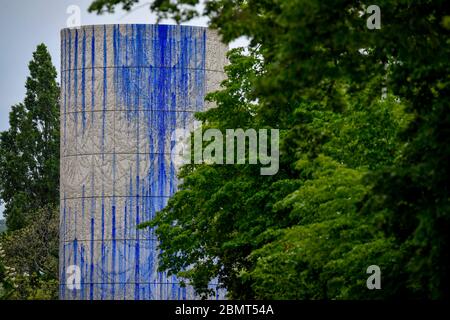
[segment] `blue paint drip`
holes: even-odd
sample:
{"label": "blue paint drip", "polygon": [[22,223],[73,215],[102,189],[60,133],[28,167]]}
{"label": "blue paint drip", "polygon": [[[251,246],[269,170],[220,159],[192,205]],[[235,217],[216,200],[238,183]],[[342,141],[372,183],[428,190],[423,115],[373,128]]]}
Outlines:
{"label": "blue paint drip", "polygon": [[[125,300],[127,290],[126,289],[126,284],[125,284],[127,280],[126,273],[127,249],[127,241],[125,240],[123,242],[123,253],[121,261],[121,267],[119,271],[120,277],[119,275],[120,281],[123,285],[123,296]],[[126,238],[127,223],[128,207],[128,200],[129,199],[125,200],[124,209],[124,229],[123,231],[124,235],[124,239],[127,239]]]}
{"label": "blue paint drip", "polygon": [[111,271],[113,278],[113,280],[111,286],[111,295],[113,300],[115,296],[116,268],[115,270],[116,258],[116,204],[115,193],[116,171],[116,154],[113,154],[113,197],[112,202],[113,200],[112,211],[112,228],[111,232],[112,240],[112,254]]}
{"label": "blue paint drip", "polygon": [[[78,30],[75,30],[75,34],[74,53],[74,107],[77,108],[78,104]],[[78,137],[78,110],[75,109],[74,119],[75,123],[75,136]]]}
{"label": "blue paint drip", "polygon": [[80,248],[80,267],[81,277],[80,281],[81,289],[81,299],[84,300],[85,298],[84,282],[85,276],[85,259],[84,254],[85,256],[84,246],[81,245]]}
{"label": "blue paint drip", "polygon": [[94,272],[94,264],[93,259],[94,261],[94,254],[93,256],[94,250],[94,237],[95,223],[95,219],[91,217],[91,240],[90,247],[91,245],[90,252],[90,276],[89,278],[90,282],[90,286],[89,299],[93,301],[94,295],[93,296],[94,289],[94,278],[93,280]]}
{"label": "blue paint drip", "polygon": [[[139,283],[140,279],[140,245],[139,230],[136,230],[135,256],[135,282],[136,280],[135,289],[135,300],[139,300],[140,295],[139,291],[140,285]],[[139,193],[136,194],[136,227],[140,224],[139,213]],[[136,186],[136,191],[138,192],[139,188],[139,176],[137,176],[136,181],[137,185]]]}
{"label": "blue paint drip", "polygon": [[91,66],[92,70],[91,79],[92,84],[91,89],[91,124],[95,123],[94,122],[94,118],[95,112],[94,114],[95,102],[95,51],[95,29],[93,25],[92,30],[91,53]]}
{"label": "blue paint drip", "polygon": [[83,33],[82,46],[82,78],[81,82],[82,90],[81,96],[82,100],[82,121],[83,135],[85,130],[86,122],[86,100],[85,96],[86,82],[86,77],[85,73],[86,65],[86,32],[85,29]]}
{"label": "blue paint drip", "polygon": [[101,208],[102,212],[101,217],[101,253],[102,251],[101,260],[101,273],[102,271],[101,278],[102,281],[101,286],[101,299],[103,300],[106,294],[104,286],[106,274],[105,269],[106,261],[105,242],[104,244],[105,232],[105,208],[104,195],[104,191],[102,194],[102,204]]}
{"label": "blue paint drip", "polygon": [[71,101],[71,72],[72,64],[71,60],[72,52],[71,54],[72,44],[72,40],[71,33],[68,29],[69,43],[69,51],[68,49],[69,54],[69,58],[68,75],[68,91],[69,109],[70,111]]}
{"label": "blue paint drip", "polygon": [[105,128],[106,108],[107,86],[107,43],[106,26],[104,26],[103,47],[103,99],[102,103],[103,103],[102,124],[102,158],[104,161],[104,156],[105,134]]}
{"label": "blue paint drip", "polygon": [[[63,241],[63,258],[62,271],[62,275],[60,275],[60,282],[66,283],[66,247],[65,243],[66,237],[66,212],[67,208],[66,201],[66,193],[64,193],[63,208],[63,226],[62,231],[63,229],[62,235],[63,235],[59,241]],[[64,290],[61,290],[62,294],[62,299],[65,299],[65,287]],[[61,280],[64,279],[63,281]]]}
{"label": "blue paint drip", "polygon": [[[78,242],[76,238],[75,238],[73,242],[73,247],[74,265],[77,265],[77,261],[78,247]],[[75,299],[77,296],[77,290],[73,290],[73,295]]]}
{"label": "blue paint drip", "polygon": [[82,217],[84,222],[85,212],[85,197],[86,199],[85,194],[85,185],[82,185]]}
{"label": "blue paint drip", "polygon": [[112,256],[111,271],[113,278],[113,280],[111,286],[111,295],[113,300],[115,296],[115,274],[116,254],[116,208],[114,204],[112,207],[112,231],[111,229],[112,235]]}
{"label": "blue paint drip", "polygon": [[64,124],[63,145],[66,146],[67,125],[67,72],[71,72],[67,70],[67,30],[66,30],[64,38],[64,51],[63,56],[64,54],[63,65],[63,69],[64,69],[61,75],[62,78],[63,76],[64,82],[64,112],[63,117]]}
{"label": "blue paint drip", "polygon": [[95,212],[96,206],[94,194],[94,172],[92,169],[91,178],[91,197],[90,228],[91,226],[90,235],[90,272],[89,276],[90,284],[89,300],[93,300],[94,296],[93,292],[94,290],[93,282],[94,282],[93,276],[94,276],[94,247],[95,225]]}

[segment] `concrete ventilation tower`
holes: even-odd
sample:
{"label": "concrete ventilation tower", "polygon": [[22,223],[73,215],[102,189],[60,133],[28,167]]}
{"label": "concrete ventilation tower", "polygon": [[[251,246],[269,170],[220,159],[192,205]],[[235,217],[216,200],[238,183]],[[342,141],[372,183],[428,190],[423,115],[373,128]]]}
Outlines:
{"label": "concrete ventilation tower", "polygon": [[[171,156],[171,134],[178,128],[192,128],[194,112],[205,110],[207,106],[204,99],[206,93],[218,89],[220,83],[225,77],[223,68],[226,63],[226,47],[215,32],[202,27],[157,25],[98,25],[62,30],[61,56],[61,196],[60,259],[60,299],[195,299],[192,287],[182,288],[177,278],[157,271],[158,252],[155,234],[150,230],[136,230],[136,225],[149,220],[164,206],[177,189],[176,171]],[[223,298],[223,292],[218,291],[216,298]],[[76,282],[74,287],[69,284]]]}

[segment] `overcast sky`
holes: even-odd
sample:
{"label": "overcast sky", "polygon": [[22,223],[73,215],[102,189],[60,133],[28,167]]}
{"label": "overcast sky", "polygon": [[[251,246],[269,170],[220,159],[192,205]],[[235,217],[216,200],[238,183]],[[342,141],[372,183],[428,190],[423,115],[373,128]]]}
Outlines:
{"label": "overcast sky", "polygon": [[[23,101],[25,92],[24,86],[28,72],[28,64],[37,45],[44,42],[49,50],[54,63],[59,73],[60,67],[60,30],[66,27],[70,15],[66,12],[71,5],[77,5],[81,10],[81,25],[127,23],[145,23],[150,24],[156,22],[156,16],[150,12],[148,6],[141,6],[130,13],[126,13],[119,9],[113,14],[97,15],[88,13],[87,9],[92,0],[0,0],[0,41],[1,45],[0,56],[0,69],[1,73],[0,82],[0,132],[8,129],[8,116],[11,106]],[[207,26],[207,20],[203,18],[189,22],[190,25]],[[244,45],[246,41],[239,41],[231,47]],[[2,216],[3,208],[0,204],[0,219]],[[142,0],[142,4],[148,1]],[[163,21],[167,24],[171,21]]]}

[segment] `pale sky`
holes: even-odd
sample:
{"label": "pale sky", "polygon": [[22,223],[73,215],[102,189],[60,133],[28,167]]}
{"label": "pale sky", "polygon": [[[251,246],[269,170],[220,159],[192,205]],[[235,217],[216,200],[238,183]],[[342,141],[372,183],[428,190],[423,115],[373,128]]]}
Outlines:
{"label": "pale sky", "polygon": [[[0,82],[0,132],[8,129],[8,116],[11,106],[23,101],[25,92],[25,82],[28,75],[28,64],[38,44],[44,43],[48,48],[59,74],[60,66],[60,30],[66,27],[70,15],[66,12],[71,5],[79,6],[81,10],[81,25],[99,24],[134,23],[151,24],[156,22],[156,16],[150,12],[148,6],[141,6],[129,13],[124,12],[118,7],[115,14],[107,14],[99,16],[93,13],[88,13],[87,8],[93,0],[0,0],[0,41],[1,45],[0,56],[0,69],[1,73]],[[190,21],[188,25],[206,26],[209,20],[203,18]],[[229,47],[245,46],[247,42],[243,40],[232,43]],[[0,204],[0,219],[4,208]],[[171,21],[164,21],[165,24],[171,24]],[[142,5],[147,1],[143,0]]]}

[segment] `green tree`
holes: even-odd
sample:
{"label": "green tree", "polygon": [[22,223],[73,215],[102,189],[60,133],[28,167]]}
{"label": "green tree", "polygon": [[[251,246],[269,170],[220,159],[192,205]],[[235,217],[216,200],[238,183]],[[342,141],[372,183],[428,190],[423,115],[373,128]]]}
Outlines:
{"label": "green tree", "polygon": [[6,223],[4,219],[0,219],[0,234],[4,232],[5,230],[6,232]]}
{"label": "green tree", "polygon": [[[292,129],[282,130],[283,149],[280,172],[271,178],[259,176],[259,168],[251,165],[233,167],[218,165],[186,166],[180,176],[184,179],[179,191],[153,221],[143,225],[156,227],[162,251],[162,268],[191,280],[200,293],[208,294],[207,283],[218,275],[232,298],[337,298],[362,297],[366,294],[364,265],[368,262],[365,249],[370,248],[373,260],[383,264],[384,270],[397,270],[397,252],[389,251],[384,255],[386,248],[395,248],[391,241],[376,226],[377,218],[358,216],[359,204],[372,188],[364,178],[370,168],[393,162],[397,135],[405,120],[402,105],[392,99],[376,100],[370,107],[362,108],[356,99],[341,97],[342,109],[339,113],[327,109],[327,104],[301,104],[291,116],[297,124]],[[229,53],[230,65],[226,69],[228,78],[223,84],[223,90],[209,95],[208,99],[215,101],[218,107],[196,115],[209,126],[223,131],[227,128],[258,128],[261,124],[257,111],[261,107],[252,100],[252,81],[261,74],[255,66],[261,65],[257,54],[246,56],[238,49]],[[292,257],[292,251],[284,252],[279,245],[286,233],[292,250],[305,245],[303,233],[309,235],[308,244],[316,243],[305,254]],[[357,265],[361,268],[340,269],[332,274],[330,266]],[[317,277],[298,278],[300,265],[308,273]],[[396,294],[394,287],[389,291],[378,292],[373,298]],[[348,279],[341,291],[337,289],[341,279]],[[280,264],[287,263],[285,273],[279,273]],[[365,123],[370,117],[371,125]],[[385,255],[396,256],[394,260]],[[315,260],[315,267],[310,261]]]}
{"label": "green tree", "polygon": [[45,45],[41,43],[33,54],[33,59],[29,65],[30,74],[26,82],[26,96],[24,102],[13,106],[9,118],[10,128],[0,134],[0,198],[5,204],[5,214],[8,229],[12,231],[26,226],[26,216],[31,210],[50,204],[58,205],[59,193],[59,109],[58,103],[59,95],[59,89],[56,79],[57,75],[56,70],[52,63],[50,55]]}
{"label": "green tree", "polygon": [[[58,270],[59,230],[59,211],[57,207],[48,206],[43,208],[37,208],[27,216],[26,227],[16,231],[3,234],[0,240],[0,281],[3,285],[5,298],[12,299],[57,299],[58,295]],[[3,265],[3,275],[1,271]]]}
{"label": "green tree", "polygon": [[[209,279],[219,276],[233,298],[362,298],[367,261],[377,261],[396,281],[381,293],[374,293],[372,298],[405,297],[448,298],[449,210],[449,100],[449,7],[445,1],[381,0],[377,3],[382,12],[381,30],[368,30],[366,7],[361,1],[276,0],[207,0],[203,14],[211,17],[211,27],[217,28],[226,42],[245,36],[251,39],[252,59],[247,66],[242,64],[248,57],[232,54],[227,72],[229,78],[222,91],[212,96],[219,108],[198,116],[212,127],[277,128],[282,130],[282,150],[280,173],[274,177],[259,178],[257,169],[250,166],[222,167],[213,165],[189,166],[183,171],[184,185],[151,225],[156,226],[163,250],[162,268],[190,278],[202,293]],[[199,0],[156,0],[150,6],[160,16],[182,21],[196,15],[193,7]],[[97,12],[112,11],[118,3],[130,10],[137,1],[111,0],[95,0],[90,9]],[[387,86],[389,94],[387,101],[380,101],[383,86]]]}

